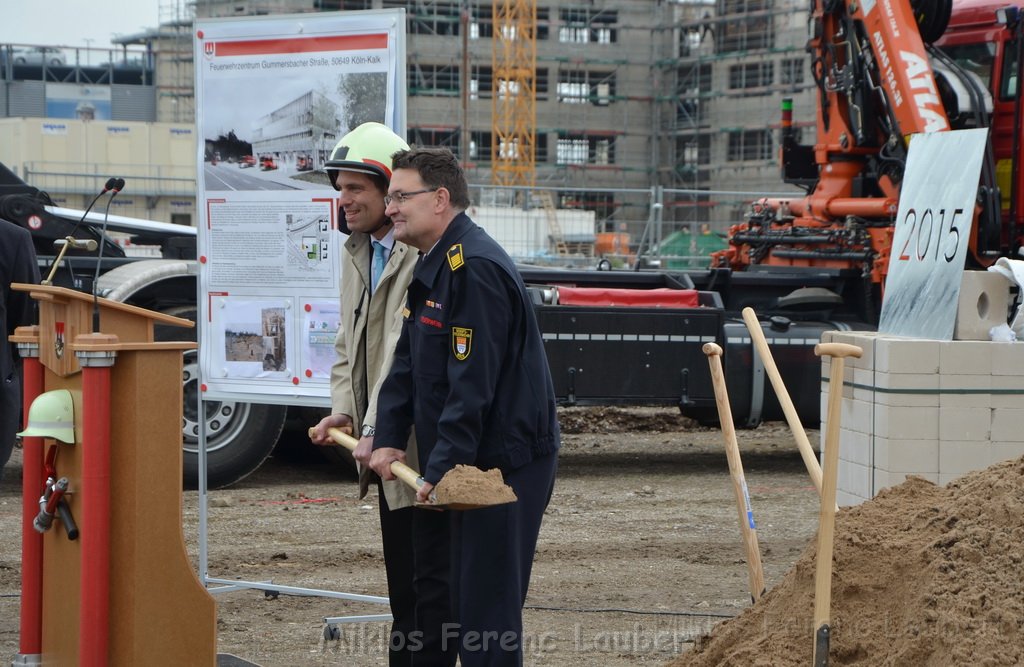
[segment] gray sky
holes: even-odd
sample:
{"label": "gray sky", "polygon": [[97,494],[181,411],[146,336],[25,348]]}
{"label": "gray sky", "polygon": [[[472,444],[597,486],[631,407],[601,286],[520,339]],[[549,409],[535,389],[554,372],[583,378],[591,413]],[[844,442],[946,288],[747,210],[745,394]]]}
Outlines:
{"label": "gray sky", "polygon": [[[186,0],[0,0],[0,44],[19,44],[52,45],[101,49],[111,49],[110,37],[114,34],[133,34],[158,25],[160,17],[158,5],[174,6],[175,2],[182,3]],[[106,53],[94,52],[91,58],[92,65],[107,60]],[[73,49],[65,52],[70,62],[74,55]]]}

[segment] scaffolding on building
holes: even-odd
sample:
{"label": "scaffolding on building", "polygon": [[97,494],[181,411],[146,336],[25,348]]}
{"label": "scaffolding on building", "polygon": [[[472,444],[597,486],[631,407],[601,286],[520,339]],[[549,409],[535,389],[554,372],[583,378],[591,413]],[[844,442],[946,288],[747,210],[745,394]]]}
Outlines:
{"label": "scaffolding on building", "polygon": [[156,87],[157,91],[157,121],[191,123],[195,118],[195,108],[193,38],[193,28],[195,17],[195,2],[188,0],[159,0],[159,24],[152,40],[157,61]]}
{"label": "scaffolding on building", "polygon": [[[408,139],[412,144],[448,146],[459,156],[471,183],[492,183],[503,154],[522,158],[529,140],[533,165],[521,159],[506,161],[551,192],[556,208],[594,211],[597,233],[627,234],[635,246],[650,223],[649,207],[653,188],[664,188],[662,220],[668,234],[675,230],[723,232],[746,214],[747,203],[715,196],[718,191],[784,192],[776,159],[781,98],[793,98],[797,130],[806,132],[814,125],[815,84],[804,49],[808,38],[806,6],[796,0],[725,0],[705,1],[593,0],[589,2],[502,0],[506,4],[520,3],[532,11],[535,52],[533,64],[524,66],[521,57],[503,65],[494,55],[502,35],[521,37],[529,30],[489,0],[160,0],[160,25],[135,41],[148,44],[156,58],[157,121],[194,123],[194,21],[199,18],[336,10],[405,9]],[[499,128],[496,98],[533,104],[532,113],[514,111]],[[530,140],[513,137],[505,127],[533,134]],[[532,195],[517,205],[542,206],[541,198]]]}
{"label": "scaffolding on building", "polygon": [[[741,222],[749,207],[745,202],[723,203],[713,194],[720,190],[783,192],[789,189],[782,183],[777,160],[782,98],[793,99],[800,129],[815,126],[815,87],[805,48],[809,35],[807,5],[790,0],[721,0],[714,5],[685,5],[675,25],[677,51],[657,63],[672,85],[662,108],[660,129],[668,139],[662,143],[659,170],[660,182],[667,187],[666,218],[695,235],[705,227],[723,233],[731,223]],[[686,191],[685,196],[674,196],[673,191]]]}

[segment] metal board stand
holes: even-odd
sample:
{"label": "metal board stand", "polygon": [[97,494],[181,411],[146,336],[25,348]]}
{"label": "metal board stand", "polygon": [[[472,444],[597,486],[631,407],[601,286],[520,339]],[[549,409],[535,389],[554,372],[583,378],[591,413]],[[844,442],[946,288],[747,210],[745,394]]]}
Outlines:
{"label": "metal board stand", "polygon": [[[267,594],[285,594],[289,595],[325,597],[377,604],[389,605],[389,598],[385,597],[297,587],[274,584],[268,580],[262,582],[209,577],[208,566],[208,479],[206,445],[207,439],[205,419],[198,419],[198,464],[199,518],[198,533],[199,579],[211,594],[223,593],[246,589],[262,590]],[[372,615],[360,615],[324,618],[324,624],[349,623],[392,620],[391,613]],[[201,391],[197,393],[197,415],[204,415],[204,400]],[[201,388],[203,380],[202,364],[197,364],[197,381]],[[197,327],[201,326],[200,322],[196,322]]]}

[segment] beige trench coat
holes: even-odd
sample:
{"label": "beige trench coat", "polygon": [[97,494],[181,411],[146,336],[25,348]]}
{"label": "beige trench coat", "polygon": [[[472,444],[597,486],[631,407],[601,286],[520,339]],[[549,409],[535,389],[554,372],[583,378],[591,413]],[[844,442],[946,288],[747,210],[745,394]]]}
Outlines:
{"label": "beige trench coat", "polygon": [[[418,250],[396,241],[386,264],[375,293],[370,296],[370,236],[364,233],[354,232],[348,238],[341,253],[341,323],[335,343],[336,358],[331,375],[332,413],[350,415],[357,438],[364,424],[375,425],[377,393],[390,367],[401,329],[402,313],[406,303],[406,291],[418,258]],[[416,494],[402,482],[395,480],[382,484],[389,507],[395,509],[412,505]],[[373,473],[367,468],[360,470],[360,497],[365,496]],[[414,438],[410,437],[406,461],[414,469],[418,468]]]}

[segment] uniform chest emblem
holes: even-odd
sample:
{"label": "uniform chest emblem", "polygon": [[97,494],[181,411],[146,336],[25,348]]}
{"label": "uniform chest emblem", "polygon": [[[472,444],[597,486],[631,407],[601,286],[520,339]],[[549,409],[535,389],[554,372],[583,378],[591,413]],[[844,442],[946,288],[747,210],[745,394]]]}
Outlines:
{"label": "uniform chest emblem", "polygon": [[455,358],[460,361],[466,360],[469,356],[471,351],[473,330],[469,328],[456,327],[452,327],[451,331],[452,341],[452,347]]}
{"label": "uniform chest emblem", "polygon": [[447,258],[451,271],[456,271],[464,265],[463,249],[461,244],[455,244],[448,249],[447,254]]}

